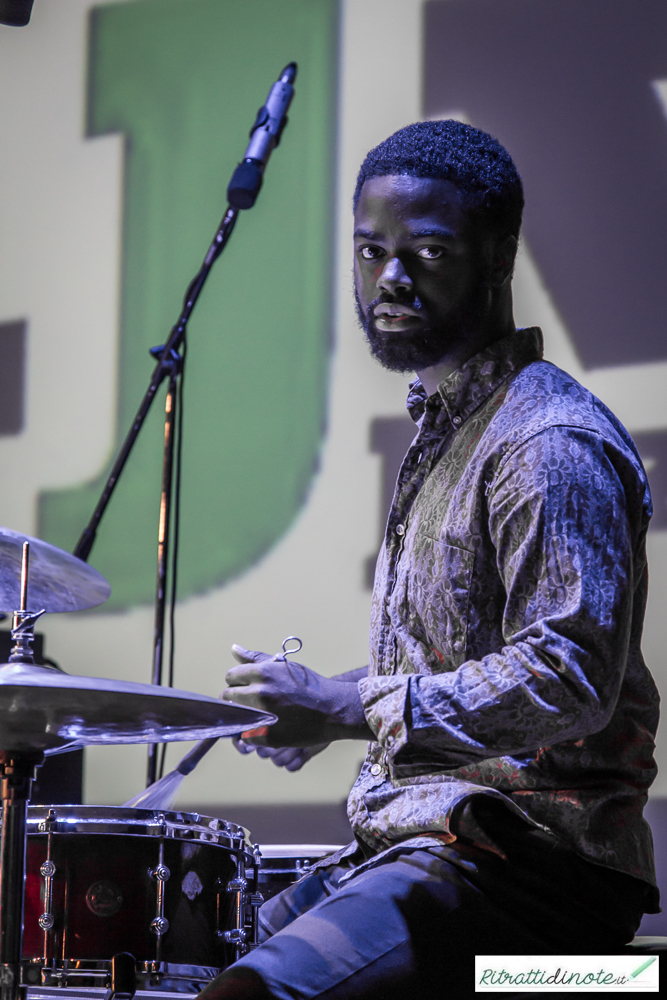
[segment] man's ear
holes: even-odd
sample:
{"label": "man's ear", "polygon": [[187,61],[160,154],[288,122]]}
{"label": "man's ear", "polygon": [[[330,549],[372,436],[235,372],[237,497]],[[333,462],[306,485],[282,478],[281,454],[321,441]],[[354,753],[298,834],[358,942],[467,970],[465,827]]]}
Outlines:
{"label": "man's ear", "polygon": [[516,237],[512,235],[506,235],[498,240],[494,247],[491,265],[490,278],[491,284],[495,287],[499,287],[512,277],[518,246],[518,242]]}

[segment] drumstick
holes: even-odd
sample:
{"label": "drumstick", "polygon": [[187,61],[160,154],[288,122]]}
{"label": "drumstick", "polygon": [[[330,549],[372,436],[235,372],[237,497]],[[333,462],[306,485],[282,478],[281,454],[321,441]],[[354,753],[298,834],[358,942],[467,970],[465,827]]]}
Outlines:
{"label": "drumstick", "polygon": [[181,760],[175,769],[175,771],[184,776],[190,774],[191,772],[203,757],[213,746],[218,741],[219,737],[215,737],[199,741]]}
{"label": "drumstick", "polygon": [[243,739],[265,736],[268,732],[268,726],[264,726],[262,727],[242,732],[241,737]]}
{"label": "drumstick", "polygon": [[191,773],[202,758],[214,745],[218,741],[218,737],[200,740],[182,759],[177,767],[122,805],[126,808],[166,809],[171,807],[182,782],[185,776]]}

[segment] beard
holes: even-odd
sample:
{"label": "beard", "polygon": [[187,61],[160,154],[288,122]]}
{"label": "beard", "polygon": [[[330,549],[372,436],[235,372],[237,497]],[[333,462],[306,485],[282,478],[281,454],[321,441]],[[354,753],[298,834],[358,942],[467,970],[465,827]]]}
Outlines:
{"label": "beard", "polygon": [[430,323],[422,323],[416,332],[378,330],[373,311],[378,304],[385,302],[409,305],[415,311],[420,312],[425,309],[418,297],[409,299],[384,294],[373,300],[365,312],[355,288],[355,301],[358,320],[365,334],[371,354],[387,370],[402,373],[417,372],[441,363],[451,350],[474,330],[485,311],[486,296],[484,286],[480,284],[472,290],[470,294],[449,317],[446,325],[435,329]]}

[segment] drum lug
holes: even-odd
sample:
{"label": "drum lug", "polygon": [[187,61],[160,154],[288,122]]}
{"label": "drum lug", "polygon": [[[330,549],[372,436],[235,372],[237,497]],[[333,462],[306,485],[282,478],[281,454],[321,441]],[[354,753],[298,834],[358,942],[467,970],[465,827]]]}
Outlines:
{"label": "drum lug", "polygon": [[150,925],[150,930],[158,939],[158,959],[160,956],[160,941],[162,937],[169,929],[169,922],[165,915],[165,885],[171,876],[170,870],[164,863],[164,843],[161,839],[159,846],[158,864],[153,868],[148,870],[149,877],[156,881],[156,914]]}
{"label": "drum lug", "polygon": [[[249,949],[248,938],[248,931],[245,926],[246,922],[246,907],[249,901],[248,886],[248,880],[244,877],[246,857],[245,852],[241,852],[236,857],[236,875],[229,879],[225,887],[226,892],[236,894],[234,905],[234,918],[235,926],[230,930],[224,931],[218,930],[216,934],[226,942],[235,946],[235,960],[239,959]],[[250,948],[254,942],[255,932],[252,928]],[[252,888],[257,888],[255,880]],[[253,915],[258,911],[253,910]]]}
{"label": "drum lug", "polygon": [[154,879],[154,880],[164,882],[170,879],[171,875],[170,869],[165,864],[159,864],[154,868],[148,868],[148,876]]}
{"label": "drum lug", "polygon": [[48,936],[55,923],[55,919],[53,915],[53,879],[57,870],[56,866],[51,859],[52,845],[52,831],[55,819],[55,813],[50,810],[47,822],[49,826],[47,840],[47,857],[40,867],[40,873],[44,880],[44,910],[38,919],[39,926],[44,933],[43,953],[45,961],[49,959]]}
{"label": "drum lug", "polygon": [[245,948],[249,951],[257,947],[259,943],[259,909],[264,901],[264,896],[259,890],[259,874],[261,863],[261,851],[258,843],[253,844],[253,862],[252,873],[253,891],[247,897],[247,901],[251,909],[250,918],[251,939]]}

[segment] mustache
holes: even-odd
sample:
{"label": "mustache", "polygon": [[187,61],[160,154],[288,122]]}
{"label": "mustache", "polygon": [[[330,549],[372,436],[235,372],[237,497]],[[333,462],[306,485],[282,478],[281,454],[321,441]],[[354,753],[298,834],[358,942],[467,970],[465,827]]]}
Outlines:
{"label": "mustache", "polygon": [[371,317],[375,308],[381,304],[403,305],[407,306],[416,311],[422,311],[424,308],[423,304],[416,295],[392,295],[388,293],[382,293],[370,302],[367,308],[367,314]]}

